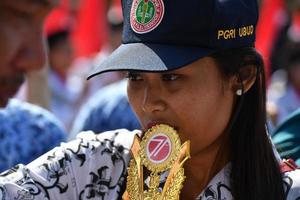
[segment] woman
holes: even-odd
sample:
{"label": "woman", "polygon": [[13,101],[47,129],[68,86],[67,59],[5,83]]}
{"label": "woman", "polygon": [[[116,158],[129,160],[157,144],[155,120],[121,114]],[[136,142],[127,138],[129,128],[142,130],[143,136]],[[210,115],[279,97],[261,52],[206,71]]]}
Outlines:
{"label": "woman", "polygon": [[[263,66],[262,59],[252,47],[245,47],[216,53],[198,60],[180,69],[164,73],[154,73],[128,72],[128,92],[129,100],[143,127],[147,127],[157,123],[168,124],[176,128],[182,141],[191,140],[191,160],[186,163],[185,171],[187,178],[182,193],[183,199],[195,199],[217,173],[230,161],[232,169],[228,180],[223,183],[229,187],[234,199],[284,199],[283,184],[277,161],[265,129],[265,104]],[[202,198],[206,198],[204,192]]]}
{"label": "woman", "polygon": [[[138,0],[124,0],[123,5],[124,21],[123,44],[91,74],[90,78],[105,71],[122,70],[127,71],[129,100],[144,130],[159,124],[166,124],[175,128],[182,142],[190,140],[191,146],[191,159],[184,165],[186,180],[181,192],[180,199],[241,199],[246,200],[271,199],[299,199],[299,172],[292,167],[280,172],[279,161],[275,156],[265,128],[265,94],[264,75],[262,59],[253,47],[255,36],[255,27],[257,20],[257,5],[255,0],[226,0],[204,1],[192,0],[185,2],[178,0],[169,1],[155,0],[142,1]],[[25,167],[21,165],[2,174],[2,196],[9,198],[21,198],[80,199],[120,199],[124,193],[126,173],[130,157],[129,153],[135,134],[144,135],[139,131],[116,130],[96,135],[92,132],[80,134],[77,140],[62,145]]]}

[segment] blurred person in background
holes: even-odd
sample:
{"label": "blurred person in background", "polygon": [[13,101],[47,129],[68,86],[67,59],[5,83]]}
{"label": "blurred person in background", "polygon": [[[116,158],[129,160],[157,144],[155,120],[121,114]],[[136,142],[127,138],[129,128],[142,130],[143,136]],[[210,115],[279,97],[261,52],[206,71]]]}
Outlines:
{"label": "blurred person in background", "polygon": [[289,33],[281,50],[281,69],[279,69],[272,74],[270,86],[268,90],[268,104],[273,106],[272,117],[273,121],[276,126],[282,123],[287,117],[287,116],[300,107],[300,29],[290,29]]}
{"label": "blurred person in background", "polygon": [[[122,28],[122,15],[120,7],[120,2],[116,1],[105,1],[97,2],[93,0],[87,2],[78,0],[62,0],[61,4],[57,9],[53,10],[47,18],[45,25],[46,32],[48,36],[49,50],[49,55],[50,67],[48,84],[44,89],[49,91],[49,102],[47,108],[55,114],[64,124],[67,130],[69,131],[73,120],[82,103],[88,97],[96,92],[100,88],[121,79],[122,75],[119,73],[113,72],[89,82],[86,81],[87,74],[93,64],[106,57],[120,44]],[[107,5],[110,9],[107,13],[107,23],[104,17],[99,17],[106,14],[102,11]],[[96,53],[96,49],[100,49],[100,38],[108,38],[102,41],[101,46],[101,51]],[[107,37],[107,29],[110,29],[109,37]],[[104,21],[108,28],[102,26]],[[96,9],[99,14],[95,13]]]}
{"label": "blurred person in background", "polygon": [[15,94],[25,79],[26,75],[30,72],[42,69],[45,61],[45,47],[43,43],[43,23],[46,16],[52,8],[58,4],[58,0],[45,0],[33,1],[31,0],[17,1],[1,0],[0,5],[0,98],[0,171],[6,170],[16,164],[22,162],[28,163],[34,159],[65,140],[66,134],[62,126],[55,117],[45,110],[30,104],[11,99]]}
{"label": "blurred person in background", "polygon": [[139,123],[136,117],[129,104],[126,90],[127,86],[127,80],[122,80],[104,87],[99,90],[93,95],[89,98],[87,102],[82,106],[79,113],[75,120],[68,140],[75,139],[78,133],[82,131],[86,131],[91,130],[96,133],[100,133],[106,131],[123,128],[125,128],[129,130],[140,129]]}
{"label": "blurred person in background", "polygon": [[282,49],[283,55],[281,55],[282,61],[284,64],[283,69],[279,70],[273,74],[273,78],[277,76],[278,80],[274,80],[271,85],[270,93],[281,93],[281,96],[274,101],[274,117],[276,125],[275,129],[272,133],[272,141],[274,142],[275,146],[279,153],[282,158],[291,158],[295,160],[296,164],[300,165],[300,30],[292,29],[284,45],[284,49]]}
{"label": "blurred person in background", "polygon": [[[82,131],[92,130],[96,133],[115,129],[124,128],[131,130],[140,128],[138,121],[129,104],[126,89],[127,82],[121,78],[125,77],[122,72],[109,72],[90,80],[89,81],[89,91],[90,97],[86,103],[81,108],[74,122],[69,139],[75,139],[77,134]],[[95,64],[100,62],[108,56],[115,49],[121,44],[121,39],[123,23],[123,18],[121,14],[121,7],[116,4],[115,0],[107,11],[107,19],[110,32],[108,41],[103,48],[96,56],[94,60]]]}
{"label": "blurred person in background", "polygon": [[[121,43],[121,39],[123,23],[122,11],[121,10],[120,0],[112,0],[108,1],[108,5],[107,11],[105,11],[106,15],[105,22],[108,28],[107,33],[108,33],[106,39],[104,40],[100,50],[93,55],[88,58],[81,57],[76,59],[74,63],[73,70],[73,74],[79,74],[80,78],[81,76],[84,82],[90,70],[94,67],[100,62],[109,56],[113,50],[115,50]],[[121,80],[125,76],[119,72],[109,72],[103,76],[97,77],[93,80],[87,81],[88,87],[87,97],[91,96],[95,93],[102,87]]]}
{"label": "blurred person in background", "polygon": [[258,28],[258,37],[256,45],[265,58],[266,68],[268,78],[267,105],[267,109],[270,121],[274,128],[281,122],[286,115],[295,109],[295,102],[291,98],[291,105],[285,105],[281,108],[278,107],[278,99],[286,95],[286,89],[288,76],[286,71],[288,63],[288,55],[291,42],[299,41],[300,35],[300,3],[296,0],[264,0],[262,3],[262,14],[260,20],[260,25]]}
{"label": "blurred person in background", "polygon": [[72,122],[83,99],[84,95],[84,84],[75,76],[69,73],[73,60],[73,50],[72,45],[70,41],[68,27],[63,29],[56,30],[48,34],[47,39],[49,47],[49,72],[48,83],[50,91],[50,111],[63,122],[63,123],[68,131],[71,126]]}
{"label": "blurred person in background", "polygon": [[289,48],[286,48],[286,52],[287,56],[285,68],[287,75],[286,88],[282,96],[276,101],[277,111],[277,124],[279,124],[283,122],[287,117],[287,116],[293,112],[298,108],[300,108],[300,39],[299,41],[292,43],[291,43]]}

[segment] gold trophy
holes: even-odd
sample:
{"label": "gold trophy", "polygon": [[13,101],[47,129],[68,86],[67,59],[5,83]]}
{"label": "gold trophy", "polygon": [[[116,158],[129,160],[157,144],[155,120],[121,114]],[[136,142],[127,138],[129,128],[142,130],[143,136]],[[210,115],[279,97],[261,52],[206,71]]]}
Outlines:
{"label": "gold trophy", "polygon": [[[173,128],[167,125],[161,124],[162,125],[157,125],[148,130],[144,135],[141,142],[139,137],[135,136],[132,148],[131,147],[132,158],[128,169],[127,186],[126,190],[123,196],[123,200],[179,200],[180,190],[182,189],[185,178],[183,165],[186,160],[190,158],[190,141],[186,141],[182,146],[178,134]],[[166,180],[161,188],[159,187],[163,176],[167,176]],[[145,174],[149,174],[145,181],[144,177]]]}

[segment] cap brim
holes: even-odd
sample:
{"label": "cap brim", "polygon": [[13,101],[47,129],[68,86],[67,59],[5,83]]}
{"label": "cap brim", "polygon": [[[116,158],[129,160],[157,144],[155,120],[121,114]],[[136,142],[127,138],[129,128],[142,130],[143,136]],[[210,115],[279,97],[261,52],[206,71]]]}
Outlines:
{"label": "cap brim", "polygon": [[207,56],[215,51],[207,48],[202,48],[190,46],[182,46],[168,45],[156,44],[134,43],[128,44],[123,44],[119,47],[107,58],[92,70],[87,79],[89,79],[97,75],[105,72],[114,71],[125,71],[132,70],[153,72],[157,72],[174,70],[189,64],[195,61],[200,58]]}

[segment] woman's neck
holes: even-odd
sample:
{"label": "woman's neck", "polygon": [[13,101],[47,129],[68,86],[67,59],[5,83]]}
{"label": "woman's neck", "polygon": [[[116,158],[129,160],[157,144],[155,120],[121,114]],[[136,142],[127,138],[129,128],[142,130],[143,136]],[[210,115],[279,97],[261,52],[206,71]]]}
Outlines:
{"label": "woman's neck", "polygon": [[185,199],[187,200],[194,199],[204,190],[211,180],[229,161],[229,156],[228,149],[225,145],[221,145],[219,140],[213,144],[208,147],[204,150],[195,155],[189,160],[188,160],[184,166],[186,179],[184,183],[184,186],[181,192],[181,199]]}

